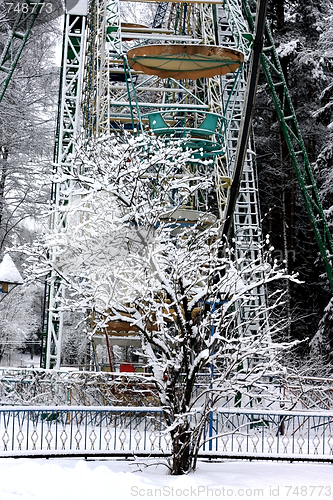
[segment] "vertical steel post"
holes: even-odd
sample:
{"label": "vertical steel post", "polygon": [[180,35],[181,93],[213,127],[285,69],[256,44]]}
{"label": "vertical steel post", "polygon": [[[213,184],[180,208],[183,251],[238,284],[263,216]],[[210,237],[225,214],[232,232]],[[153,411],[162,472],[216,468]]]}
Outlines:
{"label": "vertical steel post", "polygon": [[[69,156],[73,151],[73,143],[80,132],[80,103],[82,91],[82,84],[84,60],[85,32],[86,25],[87,5],[86,0],[79,0],[75,7],[65,13],[65,32],[62,61],[61,84],[58,125],[55,155],[55,164],[64,165],[70,161]],[[63,325],[63,314],[60,308],[60,303],[65,294],[64,285],[54,271],[50,277],[50,287],[49,291],[45,367],[59,369],[61,360],[61,348]],[[51,221],[51,228],[60,228],[67,224],[64,208],[71,201],[67,193],[69,185],[57,183],[53,190],[53,198],[54,210]],[[55,252],[51,253],[51,259],[56,266],[57,258]]]}

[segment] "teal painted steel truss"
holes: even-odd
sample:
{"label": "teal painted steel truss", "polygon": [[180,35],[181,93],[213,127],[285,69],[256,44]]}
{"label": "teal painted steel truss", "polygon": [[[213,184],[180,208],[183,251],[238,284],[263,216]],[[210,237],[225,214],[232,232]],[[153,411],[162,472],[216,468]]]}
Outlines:
{"label": "teal painted steel truss", "polygon": [[[281,65],[275,48],[273,38],[271,32],[266,22],[266,28],[262,58],[262,68],[268,83],[282,131],[305,203],[317,242],[321,256],[324,262],[329,282],[333,291],[333,270],[332,266],[333,250],[332,238],[329,231],[326,219],[321,203],[309,160],[299,127],[297,119],[292,103]],[[248,0],[243,0],[243,6],[251,29],[254,30],[254,17],[249,4]],[[254,6],[257,2],[251,2]]]}
{"label": "teal painted steel truss", "polygon": [[[10,33],[5,47],[0,58],[0,103],[3,98],[11,78],[32,28],[39,13],[44,5],[44,0],[40,0],[39,3],[34,3],[28,0],[23,4],[27,6],[26,12],[23,12],[23,7],[21,10]],[[10,6],[15,4],[6,4]]]}

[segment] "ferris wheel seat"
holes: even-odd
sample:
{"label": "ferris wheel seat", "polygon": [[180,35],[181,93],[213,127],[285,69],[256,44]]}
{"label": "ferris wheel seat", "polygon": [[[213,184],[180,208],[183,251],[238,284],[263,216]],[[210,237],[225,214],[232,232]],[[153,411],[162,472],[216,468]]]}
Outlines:
{"label": "ferris wheel seat", "polygon": [[149,128],[156,133],[163,133],[161,134],[168,133],[172,133],[172,129],[170,129],[160,113],[156,112],[157,113],[152,113],[148,114]]}
{"label": "ferris wheel seat", "polygon": [[[200,151],[195,156],[196,158],[215,155],[223,153],[222,146],[224,118],[220,115],[199,110],[181,110],[177,109],[171,110],[169,109],[164,112],[168,119],[164,119],[161,112],[154,112],[141,116],[148,118],[149,126],[149,130],[158,136],[165,137],[169,140],[177,140],[182,139],[182,147],[190,149],[197,149]],[[204,116],[202,123],[195,127],[199,113]]]}
{"label": "ferris wheel seat", "polygon": [[204,120],[199,127],[195,130],[196,135],[203,136],[210,135],[214,134],[218,124],[219,115],[211,113],[207,113],[207,114]]}

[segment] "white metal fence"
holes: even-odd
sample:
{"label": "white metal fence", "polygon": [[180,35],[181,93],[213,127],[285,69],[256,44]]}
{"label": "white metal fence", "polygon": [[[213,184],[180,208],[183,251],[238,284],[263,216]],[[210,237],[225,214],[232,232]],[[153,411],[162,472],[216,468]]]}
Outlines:
{"label": "white metal fence", "polygon": [[[138,407],[11,407],[0,408],[0,456],[92,456],[171,455],[171,439],[164,420],[161,408]],[[257,411],[250,411],[243,409],[222,409],[211,413],[203,434],[200,455],[240,458],[333,461],[333,412]],[[193,425],[200,412],[199,409],[190,416]]]}

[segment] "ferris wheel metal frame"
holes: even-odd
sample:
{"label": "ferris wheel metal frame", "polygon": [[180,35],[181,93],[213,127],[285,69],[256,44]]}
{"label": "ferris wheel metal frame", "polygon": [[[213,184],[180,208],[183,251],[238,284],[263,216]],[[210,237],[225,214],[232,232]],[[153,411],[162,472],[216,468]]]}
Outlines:
{"label": "ferris wheel metal frame", "polygon": [[[119,0],[92,0],[88,7],[87,0],[80,0],[77,4],[65,13],[64,38],[55,163],[62,166],[69,162],[75,140],[82,132],[82,123],[86,136],[108,134],[123,127],[145,133],[149,124],[149,115],[155,111],[172,110],[172,106],[181,111],[221,115],[228,125],[223,134],[223,154],[214,156],[214,170],[219,218],[233,221],[236,255],[255,260],[260,257],[261,227],[253,148],[249,143],[241,161],[241,175],[235,181],[235,163],[242,124],[250,59],[255,29],[256,7],[258,2],[246,0],[205,1],[182,1],[158,3],[153,27],[140,27],[122,23]],[[167,83],[154,75],[142,76],[142,72],[133,70],[126,54],[132,46],[155,43],[156,39],[165,43],[214,45],[237,49],[245,55],[246,63],[236,85],[230,75],[217,75],[203,81],[197,80],[194,85],[170,78]],[[269,28],[266,22],[263,52],[261,62],[296,173],[332,289],[333,285],[332,256],[333,245],[288,90]],[[55,274],[51,276],[48,298],[45,368],[60,368],[63,321],[60,304],[65,292],[64,285]],[[1,101],[37,15],[18,20],[3,51],[0,67]],[[66,193],[68,185],[56,186],[52,194],[55,209],[51,223],[53,228],[65,226],[66,222],[62,207],[71,202]],[[265,290],[261,286],[242,313],[246,315],[265,301]],[[153,94],[159,96],[159,106],[146,99]],[[264,317],[252,329],[261,328]],[[16,27],[24,27],[23,31]]]}
{"label": "ferris wheel metal frame", "polygon": [[[85,33],[86,39],[76,36],[78,19],[72,17],[74,13],[67,13],[66,37],[64,46],[62,96],[60,101],[58,150],[57,162],[63,164],[71,150],[71,144],[78,132],[80,100],[79,93],[83,93],[83,122],[86,136],[110,134],[125,124],[131,129],[146,132],[152,110],[160,112],[175,113],[203,114],[204,118],[210,113],[223,117],[227,125],[224,131],[224,153],[214,157],[214,168],[218,214],[221,219],[225,218],[231,183],[233,165],[244,103],[246,80],[243,68],[235,75],[217,75],[210,78],[192,81],[178,81],[170,76],[167,81],[155,75],[146,75],[131,69],[127,55],[131,47],[154,42],[156,38],[165,43],[185,43],[210,46],[220,45],[220,38],[228,48],[243,49],[248,60],[251,39],[245,22],[240,13],[241,7],[237,2],[225,3],[221,13],[221,6],[210,3],[192,3],[188,6],[180,2],[173,2],[175,12],[171,12],[167,28],[141,28],[121,23],[119,0],[91,2]],[[238,253],[245,252],[252,258],[260,259],[260,220],[251,153],[245,161],[244,178],[240,194],[246,201],[236,206],[234,222]],[[58,302],[64,292],[64,287],[55,275],[51,280],[49,308],[46,367],[60,368],[62,319]],[[53,227],[65,225],[61,204],[71,203],[61,192],[67,193],[67,186],[60,186],[54,196],[55,205],[60,207],[54,214]],[[265,301],[265,292],[262,288],[249,302],[242,314],[249,316],[252,310]],[[82,55],[85,49],[86,68],[83,87],[83,74],[78,72],[83,63]],[[254,331],[261,327],[266,318],[258,318],[252,327]],[[217,19],[227,19],[228,30],[223,30],[223,22],[217,30]],[[159,101],[153,103],[146,98],[153,94],[159,96]],[[71,85],[73,68],[76,68],[75,86]],[[250,211],[251,221],[244,213],[245,208]],[[67,58],[68,54],[74,55],[74,60]],[[71,96],[66,96],[69,87]],[[72,95],[74,87],[77,95]]]}

